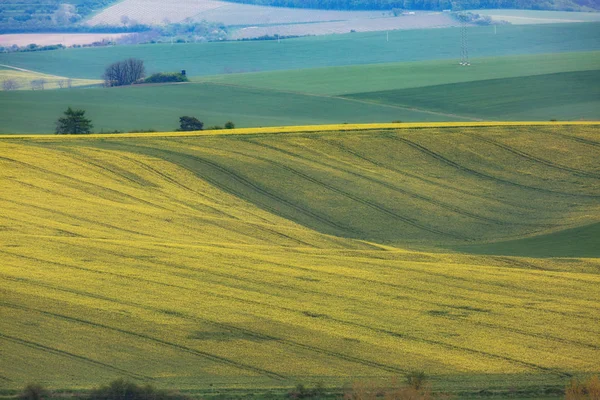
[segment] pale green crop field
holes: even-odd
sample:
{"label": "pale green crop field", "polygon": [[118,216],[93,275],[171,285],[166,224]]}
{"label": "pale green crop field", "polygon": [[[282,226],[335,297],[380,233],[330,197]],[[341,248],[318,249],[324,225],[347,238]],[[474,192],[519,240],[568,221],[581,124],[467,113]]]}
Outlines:
{"label": "pale green crop field", "polygon": [[571,376],[596,372],[600,367],[599,282],[600,261],[597,242],[588,243],[585,257],[554,258],[514,256],[506,252],[487,256],[443,250],[460,245],[481,245],[562,232],[600,222],[600,143],[597,124],[528,126],[375,128],[335,131],[290,132],[290,128],[228,134],[66,137],[1,137],[0,142],[0,310],[0,339],[3,361],[0,365],[0,388],[16,390],[32,380],[54,388],[89,388],[120,376],[163,387],[195,390],[290,387],[299,382],[339,385],[359,379],[383,379],[417,369],[426,371],[435,387],[457,390],[562,387]]}

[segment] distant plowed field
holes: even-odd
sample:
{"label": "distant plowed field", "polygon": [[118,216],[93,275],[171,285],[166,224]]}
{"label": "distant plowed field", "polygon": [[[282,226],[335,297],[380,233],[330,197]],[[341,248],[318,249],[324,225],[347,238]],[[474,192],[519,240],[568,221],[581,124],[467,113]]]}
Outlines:
{"label": "distant plowed field", "polygon": [[[248,5],[209,0],[192,1],[188,0],[177,0],[170,2],[155,0],[125,0],[103,11],[89,20],[87,24],[94,25],[104,24],[113,25],[122,25],[121,19],[125,16],[140,23],[149,24],[161,24],[167,22],[180,22],[187,18],[199,21],[203,20],[223,23],[230,26],[257,26],[266,25],[270,26],[236,31],[232,38],[247,38],[273,34],[288,35],[301,35],[335,33],[346,33],[351,30],[362,31],[373,31],[393,29],[404,29],[427,28],[446,26],[455,26],[456,22],[449,16],[439,13],[431,13],[399,17],[393,17],[389,11],[344,11],[299,9]],[[298,24],[290,27],[287,24]]]}
{"label": "distant plowed field", "polygon": [[574,254],[587,252],[587,258],[518,258],[504,252],[486,256],[453,253],[438,246],[537,239],[547,233],[574,239],[572,231],[595,230],[600,218],[600,145],[598,125],[403,128],[295,133],[290,128],[251,133],[181,135],[0,138],[0,345],[2,349],[1,387],[16,390],[31,381],[42,382],[52,388],[87,388],[120,376],[165,387],[199,389],[290,387],[299,382],[320,382],[339,386],[352,380],[399,376],[416,369],[425,370],[436,388],[473,391],[491,387],[512,390],[564,386],[571,377],[600,370],[600,275],[598,236],[590,242],[572,240],[569,247]]}

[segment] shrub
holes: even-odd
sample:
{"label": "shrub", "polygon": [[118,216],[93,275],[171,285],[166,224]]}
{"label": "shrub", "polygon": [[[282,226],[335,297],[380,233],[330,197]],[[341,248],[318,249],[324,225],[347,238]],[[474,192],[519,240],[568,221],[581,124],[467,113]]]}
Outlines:
{"label": "shrub", "polygon": [[419,390],[423,389],[426,383],[427,377],[424,371],[410,371],[406,376],[406,382],[409,386],[410,387],[416,390]]}
{"label": "shrub", "polygon": [[20,400],[41,400],[46,399],[50,396],[50,392],[41,385],[39,384],[28,384],[18,396],[17,398]]}
{"label": "shrub", "polygon": [[137,83],[158,83],[181,82],[190,82],[187,76],[180,73],[156,73]]}
{"label": "shrub", "polygon": [[600,378],[596,375],[591,377],[585,381],[579,381],[575,379],[571,380],[570,385],[566,388],[565,392],[565,396],[566,400],[600,400]]}
{"label": "shrub", "polygon": [[323,383],[318,383],[315,387],[311,389],[300,383],[293,389],[287,393],[287,397],[293,399],[318,399],[322,398],[325,394],[325,389]]}
{"label": "shrub", "polygon": [[234,123],[230,121],[229,121],[225,123],[224,128],[227,129],[234,129],[235,127]]}
{"label": "shrub", "polygon": [[157,389],[150,385],[140,386],[132,382],[121,379],[118,379],[105,386],[93,390],[90,395],[90,400],[186,400],[187,397],[177,393],[170,393],[166,391]]}

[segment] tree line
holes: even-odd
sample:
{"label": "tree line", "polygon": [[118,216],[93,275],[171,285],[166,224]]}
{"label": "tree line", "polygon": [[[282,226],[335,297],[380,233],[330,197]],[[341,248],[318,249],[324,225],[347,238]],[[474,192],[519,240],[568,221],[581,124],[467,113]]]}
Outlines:
{"label": "tree line", "polygon": [[267,6],[343,10],[389,10],[394,8],[416,10],[442,10],[451,9],[455,11],[459,10],[476,9],[502,8],[550,10],[560,10],[573,11],[585,9],[600,9],[600,0],[482,0],[227,0],[233,2]]}

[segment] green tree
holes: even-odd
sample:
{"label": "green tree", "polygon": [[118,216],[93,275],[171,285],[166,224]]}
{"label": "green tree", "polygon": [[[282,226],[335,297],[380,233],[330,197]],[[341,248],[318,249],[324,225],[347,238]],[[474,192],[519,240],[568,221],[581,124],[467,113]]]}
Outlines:
{"label": "green tree", "polygon": [[56,134],[86,134],[90,133],[93,127],[91,120],[84,118],[85,110],[74,110],[70,107],[64,112],[65,116],[58,119],[56,125]]}
{"label": "green tree", "polygon": [[179,118],[180,122],[180,127],[177,131],[193,131],[202,130],[204,125],[201,121],[194,117],[187,116],[183,116]]}

